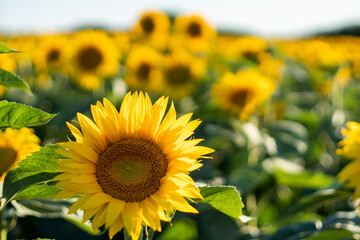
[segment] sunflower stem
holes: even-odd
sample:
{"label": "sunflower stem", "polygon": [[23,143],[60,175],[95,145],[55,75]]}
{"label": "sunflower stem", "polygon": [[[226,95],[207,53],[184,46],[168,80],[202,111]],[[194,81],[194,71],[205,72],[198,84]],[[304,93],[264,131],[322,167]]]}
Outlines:
{"label": "sunflower stem", "polygon": [[131,236],[127,233],[126,228],[124,228],[124,239],[127,240],[132,240]]}
{"label": "sunflower stem", "polygon": [[143,240],[144,232],[144,225],[141,230],[140,237],[139,235],[139,240]]}
{"label": "sunflower stem", "polygon": [[0,240],[6,240],[7,238],[7,228],[5,223],[4,225],[4,208],[1,212],[0,210],[0,232],[1,230],[0,235]]}
{"label": "sunflower stem", "polygon": [[154,235],[154,230],[151,228],[149,228],[148,235],[147,236],[147,240],[152,240],[152,239]]}
{"label": "sunflower stem", "polygon": [[[131,236],[127,233],[126,228],[124,228],[124,239],[127,240],[132,240]],[[142,227],[140,235],[138,239],[141,240],[143,239],[143,232],[144,232]]]}

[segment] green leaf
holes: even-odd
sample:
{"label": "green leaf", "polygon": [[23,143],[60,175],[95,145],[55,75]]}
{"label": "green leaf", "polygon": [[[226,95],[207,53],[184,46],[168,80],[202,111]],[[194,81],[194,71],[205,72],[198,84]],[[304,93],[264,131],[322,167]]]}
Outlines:
{"label": "green leaf", "polygon": [[242,214],[242,209],[244,206],[241,199],[240,195],[236,188],[232,186],[219,186],[213,187],[206,186],[204,187],[199,187],[201,195],[205,198],[197,202],[203,203],[207,203],[216,209],[229,216],[238,219]]}
{"label": "green leaf", "polygon": [[0,68],[0,85],[2,85],[6,87],[11,87],[26,91],[26,92],[31,93],[31,91],[29,87],[26,82],[19,77],[14,74],[10,72]]}
{"label": "green leaf", "polygon": [[0,128],[5,128],[10,127],[12,128],[31,127],[39,126],[45,124],[50,121],[53,117],[58,114],[50,114],[29,106],[4,100],[0,102]]}
{"label": "green leaf", "polygon": [[337,201],[350,198],[351,194],[351,192],[340,190],[330,189],[326,189],[328,190],[319,191],[304,197],[300,199],[298,203],[295,206],[292,211],[295,212],[302,212],[307,209],[312,208],[317,208],[322,207],[327,204],[330,204]]}
{"label": "green leaf", "polygon": [[21,52],[16,50],[11,49],[2,43],[0,43],[0,53],[10,53]]}
{"label": "green leaf", "polygon": [[275,172],[275,177],[279,184],[286,185],[290,187],[303,188],[318,189],[323,188],[327,186],[332,183],[335,179],[335,177],[319,172],[314,172],[303,170],[299,172],[293,173],[285,172],[284,170],[280,169],[275,169],[274,174]]}
{"label": "green leaf", "polygon": [[353,239],[353,234],[352,232],[345,229],[332,229],[325,231],[305,239],[303,240],[325,240],[323,239],[329,240],[348,239]]}
{"label": "green leaf", "polygon": [[[10,201],[19,193],[25,189],[33,185],[38,184],[43,184],[52,180],[53,178],[61,173],[57,166],[56,159],[65,158],[61,155],[55,152],[55,150],[61,147],[54,145],[49,145],[40,149],[40,151],[32,153],[32,155],[27,157],[26,159],[18,163],[18,167],[11,170],[7,173],[4,181],[3,190],[3,198],[5,199],[5,203],[1,206],[2,208]],[[31,196],[32,199],[37,196]],[[53,191],[52,189],[47,191]],[[44,195],[44,192],[41,193]]]}
{"label": "green leaf", "polygon": [[13,199],[13,200],[30,199],[51,199],[55,198],[53,197],[61,190],[56,187],[52,185],[49,185],[46,184],[42,185],[33,185],[25,189],[17,194]]}

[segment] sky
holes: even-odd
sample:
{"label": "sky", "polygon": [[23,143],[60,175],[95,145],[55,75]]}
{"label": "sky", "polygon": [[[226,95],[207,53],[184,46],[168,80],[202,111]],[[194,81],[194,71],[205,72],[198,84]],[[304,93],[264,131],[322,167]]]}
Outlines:
{"label": "sky", "polygon": [[125,1],[121,0],[63,0],[59,1],[51,0],[0,0],[0,32],[21,33],[35,32],[39,33],[46,32],[64,31],[87,25],[105,26],[114,29],[129,29],[138,19],[140,14],[147,9],[155,9],[180,14],[200,14],[210,23],[218,29],[232,30],[265,37],[299,37],[319,31],[335,30],[344,26],[355,25],[360,25],[360,0],[249,0],[193,0],[189,1],[153,0],[144,1],[136,0]]}

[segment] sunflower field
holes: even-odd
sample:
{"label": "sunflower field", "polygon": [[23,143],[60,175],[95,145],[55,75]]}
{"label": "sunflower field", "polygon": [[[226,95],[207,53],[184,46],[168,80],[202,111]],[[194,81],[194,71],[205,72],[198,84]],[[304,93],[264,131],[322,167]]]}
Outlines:
{"label": "sunflower field", "polygon": [[270,39],[247,35],[220,32],[199,15],[169,16],[159,11],[146,11],[126,32],[91,28],[53,34],[13,35],[0,34],[0,172],[1,180],[0,239],[102,239],[217,240],[256,239],[277,240],[360,239],[359,201],[360,195],[360,38],[353,36],[321,36],[293,39]]}

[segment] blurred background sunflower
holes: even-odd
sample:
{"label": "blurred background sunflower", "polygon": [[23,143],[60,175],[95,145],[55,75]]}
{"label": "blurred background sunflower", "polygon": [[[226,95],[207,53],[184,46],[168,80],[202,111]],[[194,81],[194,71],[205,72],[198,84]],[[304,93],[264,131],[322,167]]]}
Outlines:
{"label": "blurred background sunflower", "polygon": [[75,33],[73,37],[73,44],[71,63],[67,66],[69,67],[68,71],[75,83],[87,90],[97,89],[104,78],[113,76],[117,73],[118,69],[119,52],[117,50],[112,40],[108,36],[106,32],[93,30],[86,30]]}
{"label": "blurred background sunflower", "polygon": [[5,130],[0,131],[0,154],[1,158],[0,167],[0,181],[3,182],[7,172],[17,166],[17,163],[24,159],[28,156],[30,156],[32,152],[38,151],[40,148],[40,139],[34,134],[34,130],[26,128],[16,129],[12,129],[8,128]]}

